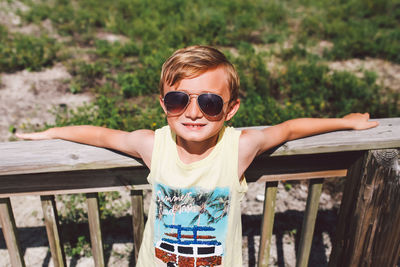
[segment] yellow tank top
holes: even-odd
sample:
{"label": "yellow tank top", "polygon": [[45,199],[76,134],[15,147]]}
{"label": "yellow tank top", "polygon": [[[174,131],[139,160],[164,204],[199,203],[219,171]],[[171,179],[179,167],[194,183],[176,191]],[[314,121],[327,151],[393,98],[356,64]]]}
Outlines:
{"label": "yellow tank top", "polygon": [[238,151],[239,139],[241,132],[231,127],[222,128],[216,146],[207,157],[199,161],[188,164],[183,163],[179,158],[176,146],[176,135],[169,129],[169,125],[155,131],[155,139],[150,172],[148,180],[153,189],[152,198],[137,266],[143,267],[156,266],[224,266],[229,267],[242,266],[242,235],[240,202],[248,188],[245,180],[239,183],[238,170]]}

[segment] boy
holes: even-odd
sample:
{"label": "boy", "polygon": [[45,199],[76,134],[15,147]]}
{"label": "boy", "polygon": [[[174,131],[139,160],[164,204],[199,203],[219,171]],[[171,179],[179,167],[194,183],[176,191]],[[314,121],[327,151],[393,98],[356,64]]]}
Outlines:
{"label": "boy", "polygon": [[176,51],[163,65],[160,83],[160,103],[167,116],[168,125],[155,131],[143,130],[128,132],[90,126],[74,126],[49,129],[40,133],[17,134],[18,138],[37,139],[59,138],[97,146],[115,149],[136,157],[140,157],[151,170],[148,179],[153,188],[153,194],[137,266],[242,266],[240,201],[247,189],[243,174],[254,158],[265,151],[286,141],[331,131],[349,129],[365,129],[377,126],[377,122],[368,121],[369,114],[351,114],[339,119],[313,119],[307,118],[291,120],[262,130],[250,130],[238,131],[231,127],[225,127],[224,122],[230,120],[241,106],[238,98],[239,78],[233,66],[219,50],[207,46],[193,46]]}

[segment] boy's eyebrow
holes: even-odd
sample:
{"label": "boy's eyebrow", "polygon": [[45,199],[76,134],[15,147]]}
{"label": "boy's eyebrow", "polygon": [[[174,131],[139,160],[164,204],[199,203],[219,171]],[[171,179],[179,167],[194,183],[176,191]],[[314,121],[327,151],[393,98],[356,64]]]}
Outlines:
{"label": "boy's eyebrow", "polygon": [[213,92],[213,89],[203,90],[202,90],[198,93],[189,93],[191,92],[187,89],[176,89],[173,91],[180,91],[185,92],[189,94],[193,94],[193,95],[205,93],[211,93],[215,94],[215,92]]}

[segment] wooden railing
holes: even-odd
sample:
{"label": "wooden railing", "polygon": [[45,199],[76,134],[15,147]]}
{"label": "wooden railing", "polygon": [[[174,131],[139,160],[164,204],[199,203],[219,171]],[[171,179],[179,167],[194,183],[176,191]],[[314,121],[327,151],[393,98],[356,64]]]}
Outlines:
{"label": "wooden railing", "polygon": [[[339,131],[288,142],[256,158],[246,173],[247,182],[266,182],[263,218],[261,228],[261,237],[258,266],[268,266],[270,243],[274,219],[274,204],[279,180],[310,179],[309,192],[300,241],[297,251],[297,266],[307,266],[309,257],[323,179],[328,177],[347,176],[333,247],[328,266],[395,266],[400,253],[400,170],[399,164],[400,132],[400,118],[380,119],[380,127],[363,131]],[[87,199],[90,234],[93,255],[96,266],[104,266],[103,244],[98,203],[97,192],[114,190],[119,187],[131,189],[135,257],[140,245],[144,226],[142,190],[148,187],[146,179],[148,171],[142,163],[133,158],[110,150],[60,140],[28,141],[0,143],[0,219],[12,266],[25,266],[9,197],[23,195],[40,195],[51,254],[55,266],[67,266],[60,233],[54,194],[86,193]]]}

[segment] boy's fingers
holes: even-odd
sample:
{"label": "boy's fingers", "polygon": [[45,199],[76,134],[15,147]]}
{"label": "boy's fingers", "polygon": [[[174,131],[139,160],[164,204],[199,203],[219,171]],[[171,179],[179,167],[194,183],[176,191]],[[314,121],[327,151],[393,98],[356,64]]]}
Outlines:
{"label": "boy's fingers", "polygon": [[20,133],[15,133],[15,136],[19,138],[24,138],[24,134]]}
{"label": "boy's fingers", "polygon": [[371,121],[372,124],[373,122],[373,127],[375,127],[379,125],[379,122],[377,121]]}
{"label": "boy's fingers", "polygon": [[14,134],[17,135],[15,136],[21,139],[30,139],[29,136],[30,138],[30,134],[26,133],[18,133]]}
{"label": "boy's fingers", "polygon": [[365,125],[365,126],[364,130],[365,129],[373,128],[379,125],[379,122],[377,121],[367,121]]}
{"label": "boy's fingers", "polygon": [[40,133],[16,133],[15,136],[21,139],[25,139],[36,140],[47,139]]}

